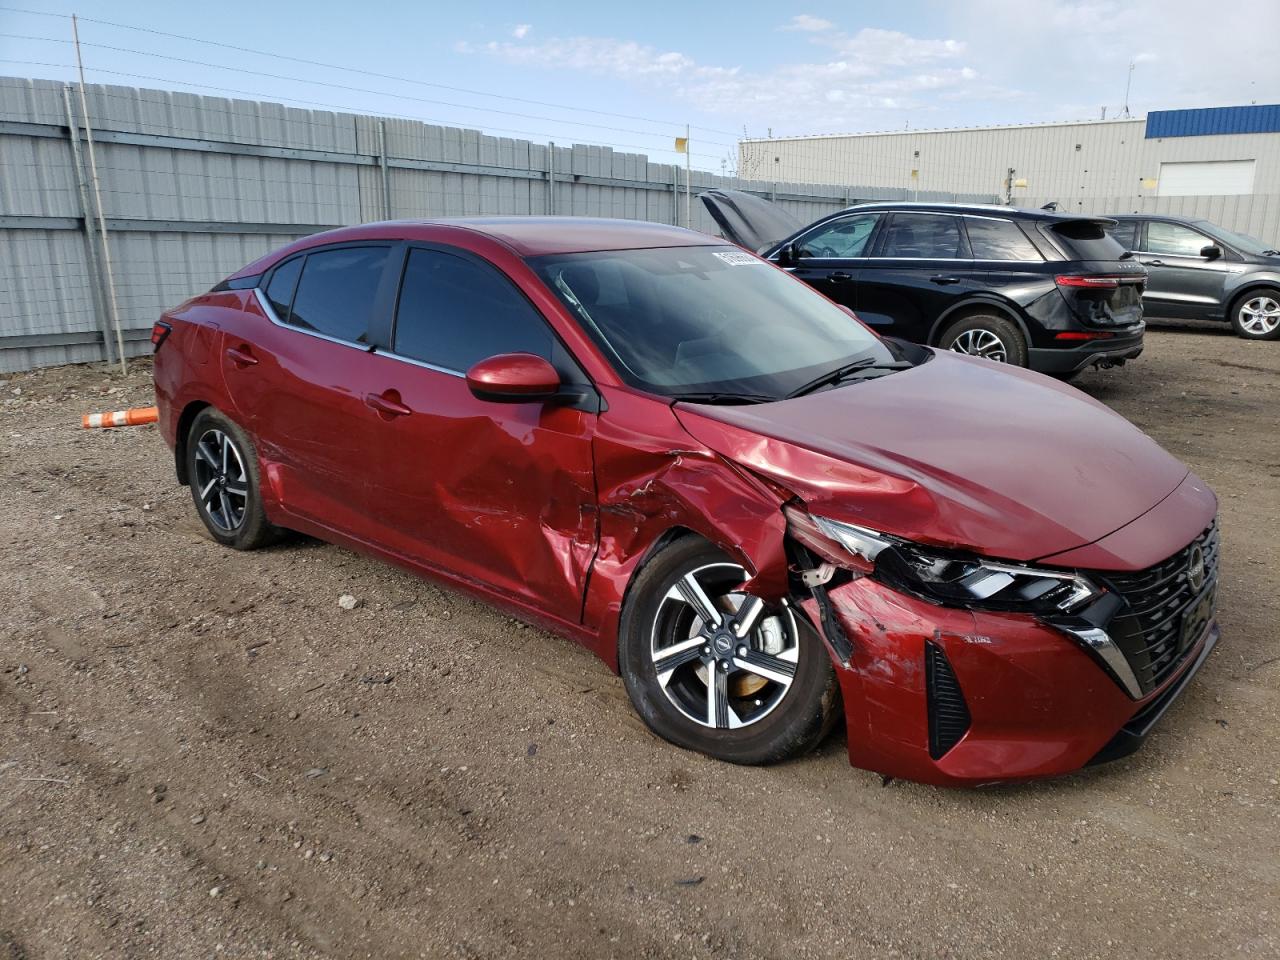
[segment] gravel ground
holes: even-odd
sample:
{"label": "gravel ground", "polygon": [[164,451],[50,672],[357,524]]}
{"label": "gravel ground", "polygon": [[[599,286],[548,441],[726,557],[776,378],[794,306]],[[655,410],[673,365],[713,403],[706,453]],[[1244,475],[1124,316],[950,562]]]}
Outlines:
{"label": "gravel ground", "polygon": [[0,635],[0,960],[111,957],[659,957],[1164,958],[1280,955],[1280,658],[1274,626],[1280,610],[1270,574],[1280,560],[1280,343],[1246,344],[1220,330],[1153,329],[1144,358],[1122,370],[1089,372],[1078,385],[1138,423],[1213,485],[1223,502],[1222,645],[1141,752],[1128,760],[1048,783],[973,791],[938,790],[850,769],[839,737],[805,759],[765,770],[724,765],[656,741],[633,715],[620,682],[582,649],[388,566],[309,539],[246,555],[221,549],[205,536],[154,427],[82,432],[80,413],[150,403],[149,372],[142,362],[123,380],[100,368],[72,367],[10,377],[0,389],[0,576],[9,586]]}

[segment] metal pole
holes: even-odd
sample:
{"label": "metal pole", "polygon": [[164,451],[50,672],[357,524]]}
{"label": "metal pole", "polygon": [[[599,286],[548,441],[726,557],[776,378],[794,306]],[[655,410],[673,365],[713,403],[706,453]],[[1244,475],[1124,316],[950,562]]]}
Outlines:
{"label": "metal pole", "polygon": [[548,181],[546,206],[548,215],[555,215],[555,161],[554,157],[555,145],[553,141],[548,143],[548,166],[547,173]]}
{"label": "metal pole", "polygon": [[685,205],[685,228],[691,228],[691,152],[690,127],[687,123],[686,128],[685,148],[686,160]]}
{"label": "metal pole", "polygon": [[672,220],[672,225],[678,225],[679,221],[679,171],[678,164],[672,164],[672,212],[671,216]]}
{"label": "metal pole", "polygon": [[78,127],[71,104],[69,84],[64,84],[62,90],[70,144],[78,188],[90,282],[93,297],[95,318],[102,328],[105,359],[110,362],[112,358],[110,325],[106,315],[97,247],[93,233],[93,217],[91,213],[86,180],[79,145]]}
{"label": "metal pole", "polygon": [[101,191],[86,95],[77,18],[73,14],[72,19],[73,33],[79,77],[79,90],[84,122],[90,169],[97,211],[101,244],[107,284],[110,317],[115,328],[117,352],[121,373],[127,373],[127,362],[124,350],[123,336],[118,309],[110,249],[101,197]]}
{"label": "metal pole", "polygon": [[385,221],[393,218],[392,211],[388,161],[386,154],[386,121],[379,119],[378,137],[379,151],[378,162],[380,170],[382,191],[382,207]]}

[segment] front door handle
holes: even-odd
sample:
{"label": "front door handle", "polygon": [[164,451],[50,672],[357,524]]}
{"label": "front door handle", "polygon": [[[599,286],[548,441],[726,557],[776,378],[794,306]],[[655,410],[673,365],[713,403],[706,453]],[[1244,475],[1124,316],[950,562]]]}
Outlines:
{"label": "front door handle", "polygon": [[852,275],[846,272],[840,271],[830,273],[829,280],[837,282],[844,282],[853,279]]}
{"label": "front door handle", "polygon": [[393,390],[387,390],[380,394],[366,394],[365,403],[386,419],[402,416],[409,416],[412,412],[411,408],[403,403],[397,391]]}
{"label": "front door handle", "polygon": [[960,279],[956,277],[941,275],[930,277],[930,282],[940,285],[952,285],[960,283]]}
{"label": "front door handle", "polygon": [[1145,262],[1147,266],[1161,266],[1165,265],[1163,261],[1158,259],[1153,259]]}
{"label": "front door handle", "polygon": [[228,348],[225,354],[240,368],[244,368],[256,365],[260,362],[253,354],[250,348],[246,345],[242,345],[236,347]]}

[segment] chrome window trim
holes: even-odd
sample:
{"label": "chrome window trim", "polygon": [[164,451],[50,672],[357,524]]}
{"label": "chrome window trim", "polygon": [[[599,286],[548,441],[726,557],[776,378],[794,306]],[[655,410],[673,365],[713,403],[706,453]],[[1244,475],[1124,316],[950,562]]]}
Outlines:
{"label": "chrome window trim", "polygon": [[253,287],[260,306],[269,321],[280,328],[295,332],[333,343],[354,348],[363,352],[371,352],[376,349],[374,345],[350,341],[331,336],[312,329],[286,323],[280,320],[260,287]]}
{"label": "chrome window trim", "polygon": [[255,287],[254,291],[260,306],[268,320],[277,327],[339,345],[350,347],[364,353],[376,353],[377,355],[459,378],[465,379],[465,373],[400,355],[388,350],[379,349],[376,345],[359,343],[336,338],[316,331],[285,323],[278,318],[260,287]]}

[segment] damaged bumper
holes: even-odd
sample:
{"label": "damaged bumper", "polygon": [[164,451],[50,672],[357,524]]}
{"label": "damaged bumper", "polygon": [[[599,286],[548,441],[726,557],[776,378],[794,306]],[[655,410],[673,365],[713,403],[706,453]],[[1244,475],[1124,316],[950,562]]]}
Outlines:
{"label": "damaged bumper", "polygon": [[[852,651],[846,663],[834,658],[845,705],[850,763],[881,774],[939,785],[969,785],[1054,776],[1130,753],[1136,749],[1206,658],[1219,636],[1216,622],[1210,622],[1171,676],[1143,699],[1133,700],[1082,646],[1065,633],[1030,616],[939,607],[898,593],[868,576],[826,590],[828,621],[834,616]],[[804,603],[814,623],[824,622],[816,599]]]}

